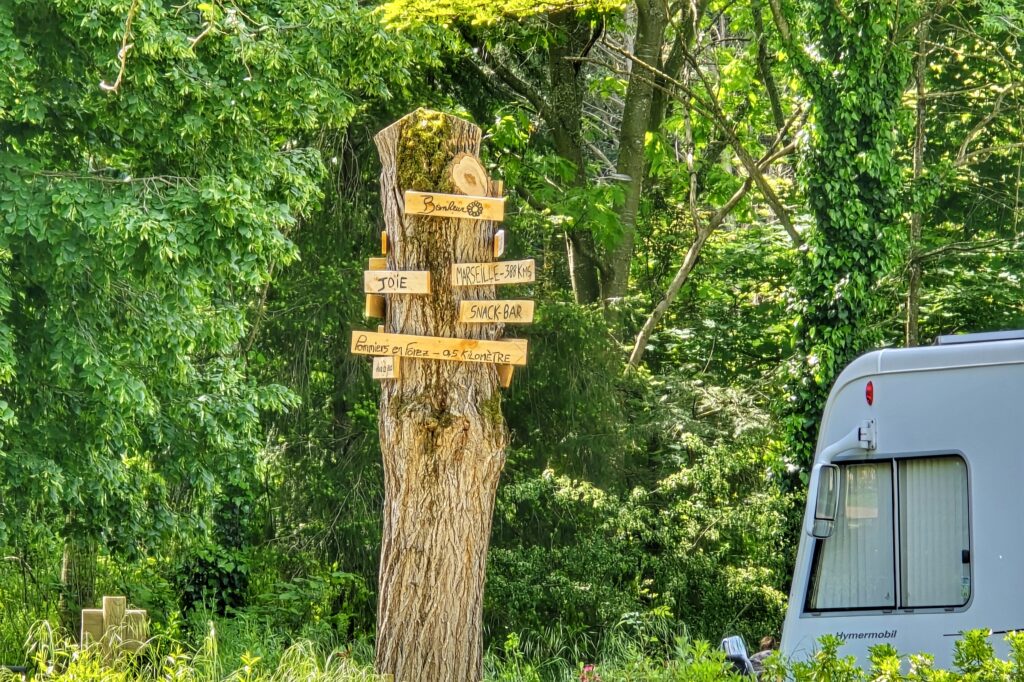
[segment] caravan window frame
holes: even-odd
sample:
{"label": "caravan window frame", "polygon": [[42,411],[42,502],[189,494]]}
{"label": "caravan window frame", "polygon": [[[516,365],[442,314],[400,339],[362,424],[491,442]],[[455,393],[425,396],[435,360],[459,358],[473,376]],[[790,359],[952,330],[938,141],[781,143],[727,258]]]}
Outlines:
{"label": "caravan window frame", "polygon": [[[815,538],[807,571],[802,604],[801,615],[814,617],[834,615],[928,613],[947,613],[964,611],[971,607],[975,594],[973,521],[974,517],[971,468],[969,460],[963,452],[944,450],[930,452],[866,457],[860,456],[836,459],[833,463],[840,467],[842,481],[845,486],[847,467],[869,464],[889,464],[891,473],[889,501],[892,507],[892,567],[895,593],[893,600],[894,606],[860,606],[823,608],[810,606],[812,599],[824,544],[832,538]],[[904,606],[905,593],[902,586],[903,556],[900,513],[901,501],[899,490],[900,462],[936,459],[957,458],[962,463],[966,496],[967,532],[967,546],[970,557],[967,567],[969,594],[964,602],[950,605]],[[843,490],[842,499],[847,499]]]}

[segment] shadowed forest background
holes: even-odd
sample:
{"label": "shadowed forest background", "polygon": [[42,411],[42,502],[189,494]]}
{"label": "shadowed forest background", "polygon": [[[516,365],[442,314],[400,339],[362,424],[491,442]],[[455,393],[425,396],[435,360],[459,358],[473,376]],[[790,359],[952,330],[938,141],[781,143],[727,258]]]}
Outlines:
{"label": "shadowed forest background", "polygon": [[104,594],[123,594],[149,614],[169,651],[201,651],[233,671],[247,655],[272,668],[292,641],[360,658],[373,643],[382,499],[376,387],[367,359],[349,354],[350,330],[376,327],[363,317],[362,272],[379,247],[382,224],[374,133],[421,105],[471,119],[485,131],[481,158],[507,194],[507,259],[536,258],[538,281],[508,291],[537,302],[536,322],[510,333],[530,340],[530,364],[517,371],[501,405],[512,437],[494,516],[486,589],[487,674],[494,679],[571,679],[587,661],[669,659],[678,643],[742,633],[749,643],[780,632],[816,426],[833,378],[851,358],[875,347],[929,344],[938,333],[1024,328],[1024,75],[1024,7],[1017,0],[840,0],[714,0],[554,3],[397,0],[389,2],[87,0],[7,0],[0,10],[0,663],[21,663],[41,647],[40,620],[77,633],[76,614]]}

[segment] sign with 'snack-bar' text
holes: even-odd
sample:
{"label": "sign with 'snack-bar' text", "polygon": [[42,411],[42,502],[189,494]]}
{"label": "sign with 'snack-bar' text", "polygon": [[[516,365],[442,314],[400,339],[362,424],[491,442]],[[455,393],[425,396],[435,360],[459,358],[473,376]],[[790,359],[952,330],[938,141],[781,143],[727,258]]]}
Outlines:
{"label": "sign with 'snack-bar' text", "polygon": [[534,306],[534,301],[528,300],[464,300],[459,303],[459,321],[465,323],[498,323],[521,324],[533,322]]}
{"label": "sign with 'snack-bar' text", "polygon": [[471,339],[353,331],[351,339],[351,352],[355,354],[378,356],[396,356],[408,358],[519,365],[525,365],[527,357],[527,341],[523,339],[510,339],[498,341]]}

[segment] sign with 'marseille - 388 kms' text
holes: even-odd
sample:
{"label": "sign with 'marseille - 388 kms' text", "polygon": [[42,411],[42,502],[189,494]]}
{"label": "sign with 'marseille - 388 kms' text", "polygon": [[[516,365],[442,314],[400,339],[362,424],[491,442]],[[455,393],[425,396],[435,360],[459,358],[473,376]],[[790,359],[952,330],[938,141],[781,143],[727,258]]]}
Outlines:
{"label": "sign with 'marseille - 388 kms' text", "polygon": [[465,219],[500,221],[504,219],[504,198],[433,193],[408,190],[404,194],[406,214]]}
{"label": "sign with 'marseille - 388 kms' text", "polygon": [[508,284],[533,282],[535,278],[535,261],[531,259],[513,261],[503,261],[488,263],[458,263],[452,265],[452,285],[457,286],[483,286],[499,284]]}

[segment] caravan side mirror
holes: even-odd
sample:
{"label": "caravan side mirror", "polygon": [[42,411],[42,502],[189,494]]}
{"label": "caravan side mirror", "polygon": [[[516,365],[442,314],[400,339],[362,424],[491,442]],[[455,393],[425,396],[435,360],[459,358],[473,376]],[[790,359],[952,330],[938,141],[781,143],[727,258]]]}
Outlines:
{"label": "caravan side mirror", "polygon": [[814,515],[812,523],[808,531],[811,536],[818,538],[826,538],[831,535],[838,510],[839,496],[840,474],[838,466],[831,464],[817,464],[812,470],[810,491],[814,498]]}

